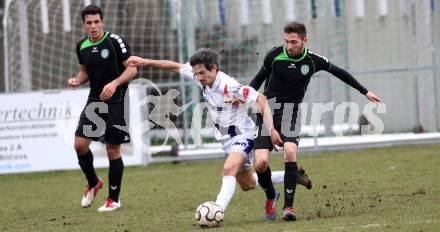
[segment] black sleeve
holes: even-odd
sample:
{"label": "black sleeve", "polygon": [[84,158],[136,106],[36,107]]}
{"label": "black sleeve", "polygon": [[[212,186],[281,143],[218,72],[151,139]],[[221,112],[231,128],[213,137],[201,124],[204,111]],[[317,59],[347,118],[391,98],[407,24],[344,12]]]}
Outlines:
{"label": "black sleeve", "polygon": [[329,63],[330,65],[329,69],[326,71],[332,74],[347,84],[356,89],[361,93],[364,95],[369,91],[357,81],[351,74],[344,70],[333,64]]}
{"label": "black sleeve", "polygon": [[249,85],[250,86],[256,90],[258,90],[261,86],[264,81],[270,76],[270,71],[266,70],[263,64],[259,71],[256,75],[252,80]]}
{"label": "black sleeve", "polygon": [[270,77],[271,73],[273,59],[274,59],[272,54],[276,47],[274,48],[272,48],[266,55],[264,59],[263,64],[260,69],[258,73],[256,75],[252,80],[249,85],[250,86],[256,90],[257,90],[261,87],[262,83]]}
{"label": "black sleeve", "polygon": [[310,50],[308,52],[310,55],[312,59],[315,66],[315,72],[317,72],[321,70],[325,70],[328,71],[331,66],[331,65],[328,59],[324,56],[314,52]]}
{"label": "black sleeve", "polygon": [[81,43],[78,43],[76,47],[76,51],[79,64],[84,65],[84,63],[81,57],[80,52],[80,47]]}

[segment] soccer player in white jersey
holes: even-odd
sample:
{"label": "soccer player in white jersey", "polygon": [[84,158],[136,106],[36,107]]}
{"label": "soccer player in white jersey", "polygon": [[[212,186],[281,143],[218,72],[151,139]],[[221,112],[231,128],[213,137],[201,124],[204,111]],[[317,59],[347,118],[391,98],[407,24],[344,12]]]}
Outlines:
{"label": "soccer player in white jersey", "polygon": [[[238,99],[244,102],[251,103],[256,103],[263,116],[264,123],[270,133],[271,138],[273,145],[278,145],[282,144],[279,133],[274,129],[272,119],[271,111],[269,110],[266,97],[248,86],[242,85],[233,78],[219,70],[219,57],[218,53],[211,49],[205,48],[201,48],[192,55],[189,63],[183,64],[167,60],[159,60],[145,59],[135,56],[131,56],[128,60],[128,65],[133,67],[146,66],[179,73],[184,77],[200,87],[204,97],[209,107],[209,111],[216,128],[216,139],[221,143],[226,156],[223,173],[222,187],[217,197],[216,202],[225,210],[235,191],[237,181],[243,191],[255,188],[257,183],[256,179],[252,172],[252,156],[255,125],[253,121],[248,115],[245,107],[230,104],[230,99]],[[279,196],[279,192],[275,199],[268,199],[271,203],[269,213],[266,208],[266,218],[269,220],[275,220],[275,204]],[[279,180],[274,180],[275,183],[283,182],[281,176],[285,173],[281,171],[280,175],[274,175]]]}

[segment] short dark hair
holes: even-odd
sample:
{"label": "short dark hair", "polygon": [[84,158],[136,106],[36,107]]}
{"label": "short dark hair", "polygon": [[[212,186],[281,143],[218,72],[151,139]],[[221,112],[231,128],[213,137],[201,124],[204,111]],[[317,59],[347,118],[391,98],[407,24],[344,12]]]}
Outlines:
{"label": "short dark hair", "polygon": [[219,53],[212,49],[208,48],[201,48],[197,50],[196,50],[194,54],[190,57],[190,65],[193,66],[199,64],[203,64],[207,70],[211,70],[215,64],[216,66],[217,64],[217,69],[219,69],[219,57],[220,59]]}
{"label": "short dark hair", "polygon": [[307,33],[306,28],[304,24],[296,21],[295,21],[287,23],[284,27],[284,33],[288,34],[289,33],[297,33],[298,35],[302,37],[306,37],[307,35]]}
{"label": "short dark hair", "polygon": [[81,12],[81,16],[84,23],[85,21],[85,16],[88,15],[92,15],[99,14],[102,21],[103,17],[103,13],[101,8],[97,6],[92,4],[93,5],[89,5],[84,8],[83,9]]}

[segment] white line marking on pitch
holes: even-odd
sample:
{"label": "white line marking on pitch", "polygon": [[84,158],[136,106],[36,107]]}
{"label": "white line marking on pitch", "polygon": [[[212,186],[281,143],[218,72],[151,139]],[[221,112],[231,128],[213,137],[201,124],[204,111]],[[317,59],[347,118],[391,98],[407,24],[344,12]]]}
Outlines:
{"label": "white line marking on pitch", "polygon": [[[396,224],[370,224],[355,226],[340,226],[334,227],[334,229],[341,230],[345,230],[345,229],[358,227],[363,228],[374,228],[381,227],[392,226]],[[435,220],[422,220],[420,221],[416,221],[404,223],[405,224],[416,224],[433,223],[437,223],[437,221]],[[400,222],[399,225],[402,225]]]}
{"label": "white line marking on pitch", "polygon": [[[434,224],[439,222],[436,220],[423,220],[419,221],[415,221],[403,223],[393,224],[392,223],[386,224],[369,224],[363,225],[343,226],[337,226],[332,228],[335,230],[346,230],[350,228],[359,228],[357,227],[364,228],[374,228],[390,226],[397,225],[407,224],[407,225],[411,224],[415,224],[434,223]],[[300,232],[300,230],[287,230],[283,230],[283,232]],[[314,229],[307,229],[305,230],[301,230],[303,232],[308,231],[306,232],[318,231]]]}
{"label": "white line marking on pitch", "polygon": [[365,225],[361,225],[360,227],[365,228],[369,228],[376,227],[385,226],[385,223],[384,225],[378,224],[369,224]]}

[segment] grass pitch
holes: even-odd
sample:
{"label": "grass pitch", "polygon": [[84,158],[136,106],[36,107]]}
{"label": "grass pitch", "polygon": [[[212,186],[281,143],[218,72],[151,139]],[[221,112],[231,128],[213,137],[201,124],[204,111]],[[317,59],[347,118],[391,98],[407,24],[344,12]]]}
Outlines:
{"label": "grass pitch", "polygon": [[[265,196],[261,188],[244,193],[238,188],[226,212],[223,226],[209,231],[350,231],[440,231],[440,145],[401,147],[365,150],[353,152],[333,152],[310,155],[299,154],[300,165],[304,165],[314,184],[312,191],[298,185],[295,201],[295,206],[299,220],[295,222],[283,222],[280,216],[272,223],[264,222],[264,204]],[[196,163],[162,164],[153,164],[146,167],[129,167],[125,169],[121,195],[122,209],[112,213],[97,213],[97,208],[102,205],[107,195],[107,169],[99,169],[97,173],[105,178],[105,188],[98,195],[92,207],[84,209],[80,207],[80,200],[85,188],[85,179],[80,171],[38,173],[0,176],[0,231],[183,231],[204,231],[194,223],[194,210],[201,202],[215,199],[220,188],[223,160]],[[282,157],[274,154],[271,158],[271,170],[279,170],[283,168]],[[282,185],[277,185],[278,189],[282,190]],[[283,195],[280,200],[282,206]]]}

